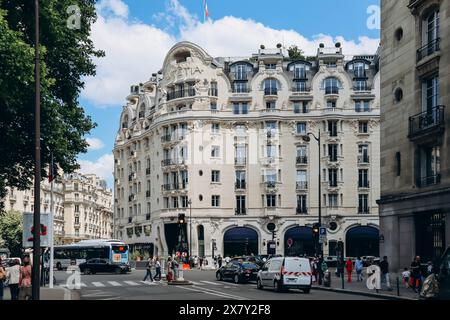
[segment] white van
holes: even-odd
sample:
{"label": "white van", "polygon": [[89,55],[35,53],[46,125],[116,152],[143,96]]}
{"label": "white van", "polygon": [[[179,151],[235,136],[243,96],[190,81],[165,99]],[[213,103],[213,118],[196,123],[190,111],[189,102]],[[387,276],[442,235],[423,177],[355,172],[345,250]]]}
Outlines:
{"label": "white van", "polygon": [[257,288],[262,289],[265,287],[273,287],[276,291],[281,292],[285,289],[300,289],[309,294],[312,284],[312,272],[309,259],[296,257],[276,257],[276,258],[269,259],[258,273],[257,278]]}

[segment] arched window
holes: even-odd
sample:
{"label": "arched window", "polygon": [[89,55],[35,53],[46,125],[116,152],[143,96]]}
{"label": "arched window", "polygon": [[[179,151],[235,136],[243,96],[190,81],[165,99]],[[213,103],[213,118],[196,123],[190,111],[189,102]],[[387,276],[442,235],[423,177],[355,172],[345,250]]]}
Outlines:
{"label": "arched window", "polygon": [[294,63],[289,66],[289,71],[293,72],[294,76],[294,79],[305,79],[306,77],[306,71],[309,70],[309,66],[303,63]]}
{"label": "arched window", "polygon": [[338,79],[333,77],[328,77],[330,78],[326,78],[323,83],[323,86],[325,90],[325,94],[338,94],[339,92],[339,88],[341,88],[341,84],[339,80]]}
{"label": "arched window", "polygon": [[263,87],[265,95],[277,95],[278,90],[280,89],[280,85],[278,80],[273,78],[269,78],[264,80]]}

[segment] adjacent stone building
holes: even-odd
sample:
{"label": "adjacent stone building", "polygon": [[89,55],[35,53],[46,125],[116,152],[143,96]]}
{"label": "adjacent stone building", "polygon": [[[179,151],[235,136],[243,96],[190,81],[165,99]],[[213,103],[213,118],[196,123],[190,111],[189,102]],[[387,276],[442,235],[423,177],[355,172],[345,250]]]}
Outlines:
{"label": "adjacent stone building", "polygon": [[[281,45],[274,49],[261,48],[257,54],[242,58],[214,58],[194,43],[180,42],[168,52],[161,71],[153,75],[150,81],[133,87],[122,112],[114,149],[115,167],[115,237],[126,241],[132,249],[163,255],[174,252],[180,243],[191,243],[192,255],[206,256],[210,259],[212,255],[266,254],[273,236],[277,254],[314,255],[312,227],[318,220],[318,196],[322,199],[322,224],[328,228],[328,238],[323,248],[326,255],[335,255],[337,240],[345,241],[347,256],[378,255],[378,206],[376,202],[379,197],[379,84],[378,59],[377,55],[357,56],[346,59],[339,44],[332,48],[319,47],[315,57],[291,59],[284,55]],[[322,194],[318,195],[319,161],[321,165]],[[177,222],[180,213],[185,214],[186,225],[180,227]],[[321,138],[321,145],[311,136],[307,139],[309,132]],[[268,230],[275,226],[275,235]]]}
{"label": "adjacent stone building", "polygon": [[[87,239],[111,239],[113,235],[113,219],[112,190],[106,187],[106,182],[93,174],[84,175],[76,173],[71,175],[66,174],[54,181],[53,193],[54,209],[54,240],[55,244],[67,244]],[[13,210],[21,212],[34,212],[34,187],[33,189],[21,191],[14,189],[9,189],[7,196],[3,199],[6,211]],[[45,180],[41,184],[41,213],[51,213],[51,187],[49,182]]]}
{"label": "adjacent stone building", "polygon": [[415,255],[421,255],[423,263],[439,257],[450,243],[450,50],[450,1],[430,0],[382,0],[381,103],[381,183],[380,220],[382,237],[381,254],[389,256],[393,269],[399,269],[409,265]]}

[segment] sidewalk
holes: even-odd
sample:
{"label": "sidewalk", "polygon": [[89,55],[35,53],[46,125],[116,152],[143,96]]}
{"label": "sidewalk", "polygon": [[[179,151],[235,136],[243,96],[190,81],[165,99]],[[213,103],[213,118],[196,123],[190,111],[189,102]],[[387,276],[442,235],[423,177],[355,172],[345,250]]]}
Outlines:
{"label": "sidewalk", "polygon": [[[369,290],[366,285],[366,281],[367,279],[365,269],[363,275],[364,277],[362,282],[356,282],[356,273],[353,271],[351,284],[347,282],[347,274],[344,275],[344,289],[342,289],[342,278],[335,276],[335,269],[330,268],[331,276],[331,286],[329,287],[320,286],[316,284],[313,284],[313,289],[330,291],[342,293],[354,294],[358,294],[373,297],[378,297],[387,299],[402,300],[419,300],[419,295],[409,288],[406,288],[402,280],[401,275],[394,274],[390,274],[391,290],[386,287],[385,283],[382,283],[382,290],[379,290],[377,294],[376,290]],[[398,295],[397,288],[397,276],[399,280],[399,291],[400,295]]]}
{"label": "sidewalk", "polygon": [[[40,292],[40,300],[79,300],[80,298],[79,294],[77,291],[73,290],[69,290],[64,288],[58,287],[54,287],[53,289],[41,287]],[[4,290],[4,300],[11,300],[10,291],[8,287],[7,286]]]}

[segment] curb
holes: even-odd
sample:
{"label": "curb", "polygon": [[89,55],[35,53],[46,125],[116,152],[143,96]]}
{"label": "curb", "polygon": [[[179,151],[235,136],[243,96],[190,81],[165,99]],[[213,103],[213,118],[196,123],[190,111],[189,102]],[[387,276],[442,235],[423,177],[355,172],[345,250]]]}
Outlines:
{"label": "curb", "polygon": [[418,301],[418,299],[415,299],[406,297],[374,293],[361,291],[353,290],[348,290],[335,288],[331,288],[314,286],[311,288],[314,290],[319,290],[333,292],[347,294],[358,295],[370,297],[374,297],[388,300],[407,301]]}

